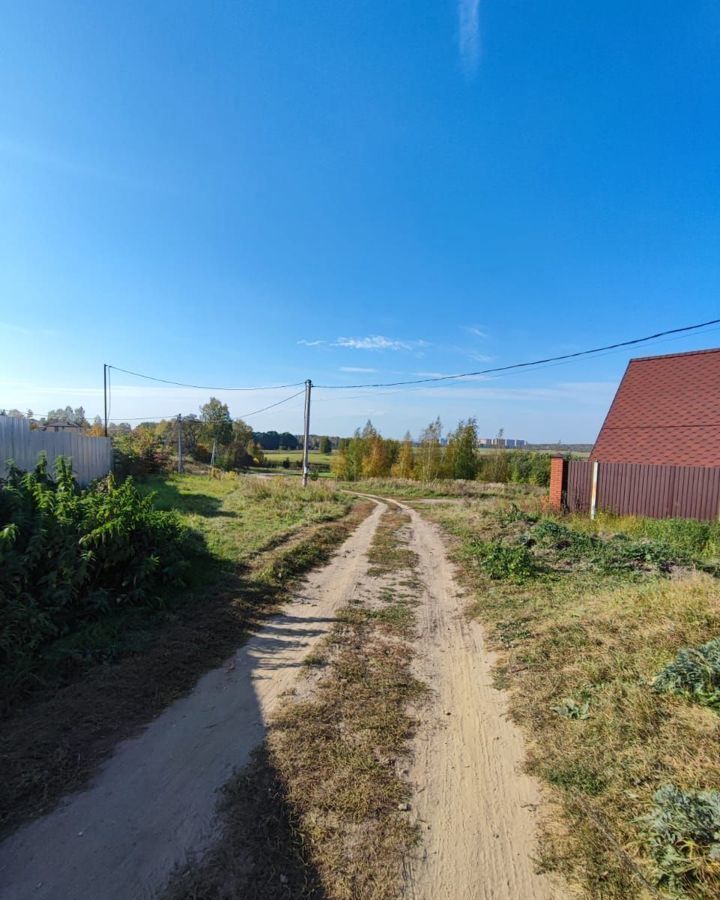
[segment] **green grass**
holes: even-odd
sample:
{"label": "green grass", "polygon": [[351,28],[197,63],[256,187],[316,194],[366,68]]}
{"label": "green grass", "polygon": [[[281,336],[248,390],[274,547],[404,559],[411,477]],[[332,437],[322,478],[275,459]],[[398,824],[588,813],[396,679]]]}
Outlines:
{"label": "green grass", "polygon": [[[682,792],[706,792],[720,785],[720,716],[690,691],[661,693],[654,689],[655,678],[669,666],[677,668],[680,650],[700,647],[720,635],[720,583],[703,569],[714,556],[716,526],[703,527],[696,523],[632,520],[542,519],[534,505],[519,496],[515,509],[487,499],[424,508],[423,514],[439,523],[451,538],[452,552],[474,597],[469,611],[486,625],[490,646],[499,652],[495,683],[510,692],[511,714],[529,735],[529,770],[544,781],[555,812],[543,831],[539,859],[542,868],[561,872],[587,897],[617,900],[650,896],[710,899],[720,895],[720,864],[710,843],[678,841],[662,850],[657,833],[648,830],[660,789],[671,784]],[[515,548],[523,552],[521,578],[516,571]],[[495,550],[488,557],[487,547],[508,549],[507,559]]]}
{"label": "green grass", "polygon": [[304,488],[296,479],[286,478],[262,479],[252,476],[227,476],[220,478],[192,475],[150,476],[140,486],[142,490],[156,492],[155,503],[160,509],[177,509],[187,524],[204,534],[210,553],[225,563],[235,565],[247,563],[258,553],[283,541],[305,526],[336,519],[349,509],[350,498],[314,482]]}
{"label": "green grass", "polygon": [[720,522],[704,522],[688,519],[654,519],[631,516],[621,517],[600,513],[595,520],[580,516],[572,517],[571,521],[574,529],[597,534],[624,534],[634,538],[660,541],[680,552],[686,553],[706,562],[717,562],[720,558]]}
{"label": "green grass", "polygon": [[[302,461],[303,457],[303,450],[290,451],[282,450],[269,450],[263,452],[266,458],[275,462],[281,462],[287,458],[293,463]],[[333,458],[333,454],[325,454],[310,449],[309,454],[309,463],[317,465],[322,464],[330,465]]]}

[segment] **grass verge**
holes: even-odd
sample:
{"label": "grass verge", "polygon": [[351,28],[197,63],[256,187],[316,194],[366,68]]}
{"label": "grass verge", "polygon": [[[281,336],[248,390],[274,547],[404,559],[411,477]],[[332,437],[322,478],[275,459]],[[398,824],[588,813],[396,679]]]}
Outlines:
{"label": "grass verge", "polygon": [[527,514],[519,505],[494,512],[481,503],[426,509],[423,514],[439,522],[450,536],[454,555],[475,598],[470,613],[486,623],[490,644],[502,654],[495,674],[498,685],[510,691],[512,714],[529,735],[529,770],[544,781],[557,813],[548,820],[542,839],[541,866],[562,873],[591,898],[677,897],[710,898],[720,894],[720,815],[714,827],[712,817],[720,776],[720,716],[688,694],[659,693],[654,680],[684,648],[701,646],[720,633],[720,585],[700,569],[707,560],[697,560],[689,550],[708,542],[702,534],[692,546],[685,527],[676,532],[669,526],[639,525],[615,529],[609,520],[599,529]]}
{"label": "grass verge", "polygon": [[[262,900],[274,900],[279,897],[328,898],[335,900],[366,897],[388,900],[402,895],[403,862],[419,838],[418,829],[408,818],[410,788],[401,775],[414,723],[408,707],[423,696],[424,686],[411,675],[412,648],[406,639],[412,634],[414,595],[404,583],[413,573],[415,558],[403,542],[407,517],[397,510],[385,514],[369,554],[376,576],[369,595],[340,611],[334,630],[306,661],[312,682],[307,696],[290,698],[272,723],[268,739],[250,766],[239,773],[226,786],[220,812],[224,823],[223,839],[203,860],[177,876],[164,900],[250,896]],[[269,794],[271,822],[266,828],[265,802]],[[272,813],[277,797],[281,808]]]}
{"label": "grass verge", "polygon": [[[138,624],[135,636],[138,645],[111,663],[91,666],[80,680],[32,700],[5,720],[0,738],[0,831],[6,832],[24,820],[50,810],[64,794],[83,786],[119,740],[127,737],[180,696],[188,692],[202,673],[224,662],[255,626],[278,609],[294,579],[310,568],[323,563],[371,510],[371,503],[359,504],[338,521],[311,524],[299,529],[295,523],[288,528],[292,539],[247,563],[233,568],[222,558],[207,572],[207,583],[186,596],[176,606]],[[339,501],[335,511],[340,517],[349,505]]]}

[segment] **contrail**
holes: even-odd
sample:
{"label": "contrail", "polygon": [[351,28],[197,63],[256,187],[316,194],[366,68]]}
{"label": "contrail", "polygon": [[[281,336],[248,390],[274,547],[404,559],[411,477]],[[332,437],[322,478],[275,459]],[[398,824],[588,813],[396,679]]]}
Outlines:
{"label": "contrail", "polygon": [[459,0],[458,6],[459,24],[459,48],[464,69],[469,76],[475,72],[478,64],[480,53],[479,26],[479,12],[480,0]]}

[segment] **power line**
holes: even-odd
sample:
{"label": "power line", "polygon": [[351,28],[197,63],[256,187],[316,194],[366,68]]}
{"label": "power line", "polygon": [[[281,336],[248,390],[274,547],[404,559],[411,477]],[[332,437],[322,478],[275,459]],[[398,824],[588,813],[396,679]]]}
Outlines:
{"label": "power line", "polygon": [[448,381],[524,368],[586,356],[620,348],[636,345],[647,342],[670,335],[685,333],[720,323],[720,319],[714,319],[706,322],[663,331],[647,336],[636,338],[599,347],[567,354],[470,372],[403,381],[380,383],[341,385],[317,385],[322,389],[350,389],[396,387]]}
{"label": "power line", "polygon": [[249,413],[242,414],[239,418],[242,419],[248,418],[259,414],[273,408],[281,405],[305,393],[305,388],[302,390],[284,399]]}
{"label": "power line", "polygon": [[[240,415],[236,418],[243,419],[251,417],[288,402],[304,393],[304,389],[292,395],[274,403],[257,410]],[[120,419],[121,422],[129,422],[133,421],[148,422],[152,422],[173,419],[177,417],[178,413],[173,413],[168,415],[156,416],[126,417]],[[182,418],[188,418],[184,414]]]}
{"label": "power line", "polygon": [[289,384],[259,387],[223,387],[191,384],[178,382],[152,376],[145,374],[123,369],[119,367],[108,364],[108,369],[115,369],[116,371],[156,382],[177,386],[205,390],[228,391],[256,391],[285,389],[302,385],[304,382],[293,383]]}
{"label": "power line", "polygon": [[[404,391],[400,389],[376,392],[369,391],[372,386],[367,385],[368,392],[349,396],[343,395],[344,400],[366,399],[381,396],[393,396],[405,393],[413,387],[408,388]],[[482,379],[482,385],[489,385],[500,379],[523,374],[523,370],[515,369]],[[537,371],[543,371],[572,363],[572,359],[565,359],[558,362],[550,362],[543,365],[538,364]],[[684,339],[682,334],[660,340],[647,339],[653,343],[665,344]],[[603,351],[598,349],[597,353],[599,357],[605,357],[617,352],[617,348]],[[316,401],[323,402],[330,400],[330,396],[319,396]],[[710,328],[705,334],[717,333],[720,328]],[[423,388],[422,382],[415,384],[415,388]]]}

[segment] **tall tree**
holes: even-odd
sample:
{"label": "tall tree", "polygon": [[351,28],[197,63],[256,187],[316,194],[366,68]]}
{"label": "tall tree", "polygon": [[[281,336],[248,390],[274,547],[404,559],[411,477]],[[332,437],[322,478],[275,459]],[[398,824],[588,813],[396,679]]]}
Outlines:
{"label": "tall tree", "polygon": [[460,421],[454,435],[454,444],[453,477],[457,479],[475,480],[478,469],[478,465],[476,449],[477,441],[477,426],[475,418],[469,418],[466,422]]}
{"label": "tall tree", "polygon": [[442,449],[441,445],[442,431],[442,426],[439,417],[423,431],[420,440],[420,446],[416,460],[416,467],[419,479],[423,481],[429,481],[439,478],[442,473]]}
{"label": "tall tree", "polygon": [[393,467],[392,472],[393,476],[405,479],[411,479],[415,477],[415,465],[414,450],[410,433],[407,431],[400,447],[397,461]]}
{"label": "tall tree", "polygon": [[332,450],[332,447],[329,436],[321,436],[319,442],[319,452],[325,454],[330,454]]}
{"label": "tall tree", "polygon": [[200,410],[205,433],[208,440],[215,443],[221,448],[231,443],[233,432],[233,423],[229,411],[228,406],[212,396],[208,403],[204,404]]}

